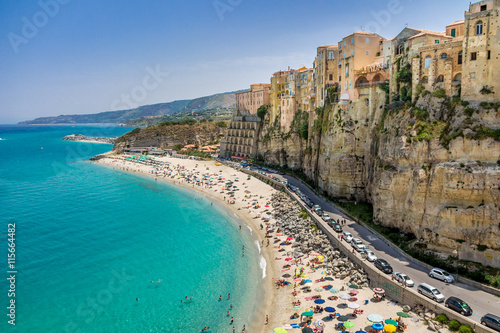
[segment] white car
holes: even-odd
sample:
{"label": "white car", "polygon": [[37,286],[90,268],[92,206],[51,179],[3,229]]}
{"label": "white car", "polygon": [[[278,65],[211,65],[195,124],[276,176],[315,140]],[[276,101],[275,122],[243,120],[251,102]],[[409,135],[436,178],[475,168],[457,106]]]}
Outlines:
{"label": "white car", "polygon": [[353,238],[351,241],[351,244],[354,249],[359,252],[360,252],[364,249],[365,245],[361,240],[357,238]]}
{"label": "white car", "polygon": [[353,238],[352,234],[350,232],[344,231],[342,232],[344,240],[348,243],[350,243]]}
{"label": "white car", "polygon": [[331,218],[327,213],[323,213],[322,218],[323,220],[327,222],[331,220]]}
{"label": "white car", "polygon": [[405,274],[404,273],[394,272],[392,276],[395,279],[400,283],[403,284],[403,281],[408,287],[412,287],[415,285],[413,281]]}
{"label": "white car", "polygon": [[366,247],[365,247],[362,252],[361,251],[363,257],[365,257],[368,261],[373,262],[378,259],[377,258],[376,255],[371,250]]}
{"label": "white car", "polygon": [[445,270],[437,268],[433,268],[429,273],[429,277],[430,277],[438,279],[447,283],[453,283],[455,280],[453,276]]}

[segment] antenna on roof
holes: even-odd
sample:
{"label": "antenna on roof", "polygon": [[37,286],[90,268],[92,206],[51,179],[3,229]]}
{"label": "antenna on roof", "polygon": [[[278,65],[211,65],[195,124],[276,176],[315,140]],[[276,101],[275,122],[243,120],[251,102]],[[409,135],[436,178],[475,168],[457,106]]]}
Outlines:
{"label": "antenna on roof", "polygon": [[407,26],[405,27],[408,27],[408,23],[404,24]]}

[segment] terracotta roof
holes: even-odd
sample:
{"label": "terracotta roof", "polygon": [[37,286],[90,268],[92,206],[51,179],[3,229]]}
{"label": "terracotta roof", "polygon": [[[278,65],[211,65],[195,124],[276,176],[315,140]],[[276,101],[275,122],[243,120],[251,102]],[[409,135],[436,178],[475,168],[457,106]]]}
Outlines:
{"label": "terracotta roof", "polygon": [[254,83],[256,84],[251,84],[251,86],[266,85],[270,85],[270,83]]}
{"label": "terracotta roof", "polygon": [[[449,36],[447,36],[445,32],[439,32],[429,31],[423,30],[423,31],[409,38],[409,40],[413,39],[427,35],[438,36],[443,37],[447,37],[452,38]],[[417,30],[421,30],[419,29],[414,29]]]}

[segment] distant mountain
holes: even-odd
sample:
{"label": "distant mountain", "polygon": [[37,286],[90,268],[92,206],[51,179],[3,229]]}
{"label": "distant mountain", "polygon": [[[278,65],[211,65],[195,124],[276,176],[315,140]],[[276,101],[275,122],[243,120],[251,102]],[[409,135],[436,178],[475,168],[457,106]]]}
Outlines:
{"label": "distant mountain", "polygon": [[28,121],[18,123],[23,125],[46,124],[82,124],[105,123],[110,123],[121,124],[133,119],[148,117],[158,117],[180,113],[188,113],[208,110],[234,108],[235,104],[235,92],[224,93],[188,100],[179,100],[167,103],[163,103],[141,106],[133,109],[125,110],[103,112],[94,114],[74,115],[63,115],[52,117],[43,117]]}

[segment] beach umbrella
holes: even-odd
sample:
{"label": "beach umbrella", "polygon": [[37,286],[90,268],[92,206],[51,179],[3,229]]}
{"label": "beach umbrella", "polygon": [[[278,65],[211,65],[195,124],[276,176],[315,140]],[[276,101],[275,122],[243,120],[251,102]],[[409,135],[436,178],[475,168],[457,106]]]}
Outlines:
{"label": "beach umbrella", "polygon": [[360,305],[356,303],[350,303],[349,302],[348,307],[352,309],[356,309],[360,307]]}
{"label": "beach umbrella", "polygon": [[397,312],[397,314],[399,317],[408,318],[410,317],[410,315],[404,312]]}
{"label": "beach umbrella", "polygon": [[396,321],[392,319],[387,319],[383,322],[386,322],[384,323],[388,325],[392,325],[396,326],[398,324],[397,321]]}
{"label": "beach umbrella", "polygon": [[294,306],[293,309],[300,309],[300,306]]}
{"label": "beach umbrella", "polygon": [[352,290],[351,289],[350,294],[354,295],[358,294],[358,291],[356,290]]}
{"label": "beach umbrella", "polygon": [[321,255],[320,255],[316,257],[320,260],[324,260],[324,257]]}
{"label": "beach umbrella", "polygon": [[392,324],[384,326],[384,331],[388,333],[392,333],[396,332],[397,328],[393,325]]}
{"label": "beach umbrella", "polygon": [[287,243],[284,242],[280,243],[280,246],[285,246],[286,244]]}
{"label": "beach umbrella", "polygon": [[352,283],[349,287],[349,288],[354,289],[358,289],[359,287],[357,285],[353,284]]}
{"label": "beach umbrella", "polygon": [[373,288],[373,291],[377,294],[381,294],[385,293],[385,290],[381,288]]}
{"label": "beach umbrella", "polygon": [[367,333],[367,332],[360,330],[358,331],[354,332],[356,333]]}
{"label": "beach umbrella", "polygon": [[[276,236],[282,236],[282,234],[281,233],[277,233]],[[274,232],[272,230],[269,232]]]}
{"label": "beach umbrella", "polygon": [[335,312],[336,311],[335,308],[331,307],[326,307],[325,310],[327,312]]}
{"label": "beach umbrella", "polygon": [[307,279],[303,281],[305,282],[303,283],[310,283],[313,281],[309,279]]}
{"label": "beach umbrella", "polygon": [[381,315],[375,314],[371,314],[368,316],[368,320],[374,323],[379,323],[383,321],[383,317]]}
{"label": "beach umbrella", "polygon": [[302,316],[310,317],[313,316],[314,312],[312,311],[306,311],[308,312],[304,312],[303,311]]}
{"label": "beach umbrella", "polygon": [[384,327],[385,326],[379,323],[374,323],[373,325],[372,323],[372,328],[376,330],[382,330]]}
{"label": "beach umbrella", "polygon": [[282,277],[287,278],[291,277],[291,275],[289,274],[285,274],[283,275],[282,276]]}
{"label": "beach umbrella", "polygon": [[287,237],[286,240],[288,241],[293,240],[293,237]]}
{"label": "beach umbrella", "polygon": [[325,322],[319,319],[316,319],[314,322],[314,326],[318,329],[324,329],[325,327]]}
{"label": "beach umbrella", "polygon": [[285,261],[289,261],[293,260],[293,258],[286,258]]}
{"label": "beach umbrella", "polygon": [[271,215],[272,213],[268,211],[267,213],[266,211],[266,214]]}
{"label": "beach umbrella", "polygon": [[315,291],[320,292],[325,290],[321,287],[318,287],[314,289]]}
{"label": "beach umbrella", "polygon": [[338,321],[342,322],[350,320],[349,319],[349,317],[347,315],[339,316],[339,313],[337,313],[337,317]]}
{"label": "beach umbrella", "polygon": [[324,304],[325,302],[325,300],[321,299],[316,299],[314,302],[314,303],[319,304]]}
{"label": "beach umbrella", "polygon": [[[306,274],[302,274],[301,277],[307,277],[310,275]],[[311,282],[312,282],[312,281],[311,280]]]}
{"label": "beach umbrella", "polygon": [[325,280],[332,281],[333,281],[335,280],[331,277],[326,277]]}
{"label": "beach umbrella", "polygon": [[277,333],[287,333],[288,331],[282,327],[278,327],[274,329],[274,332]]}
{"label": "beach umbrella", "polygon": [[345,328],[349,328],[354,327],[354,323],[350,321],[348,321],[343,324],[343,325]]}
{"label": "beach umbrella", "polygon": [[351,297],[350,295],[346,294],[341,294],[340,293],[339,298],[346,300],[350,299]]}
{"label": "beach umbrella", "polygon": [[339,292],[339,289],[337,288],[332,288],[330,291],[330,292],[335,294]]}
{"label": "beach umbrella", "polygon": [[304,327],[301,332],[304,333],[313,333],[313,330],[309,327]]}

